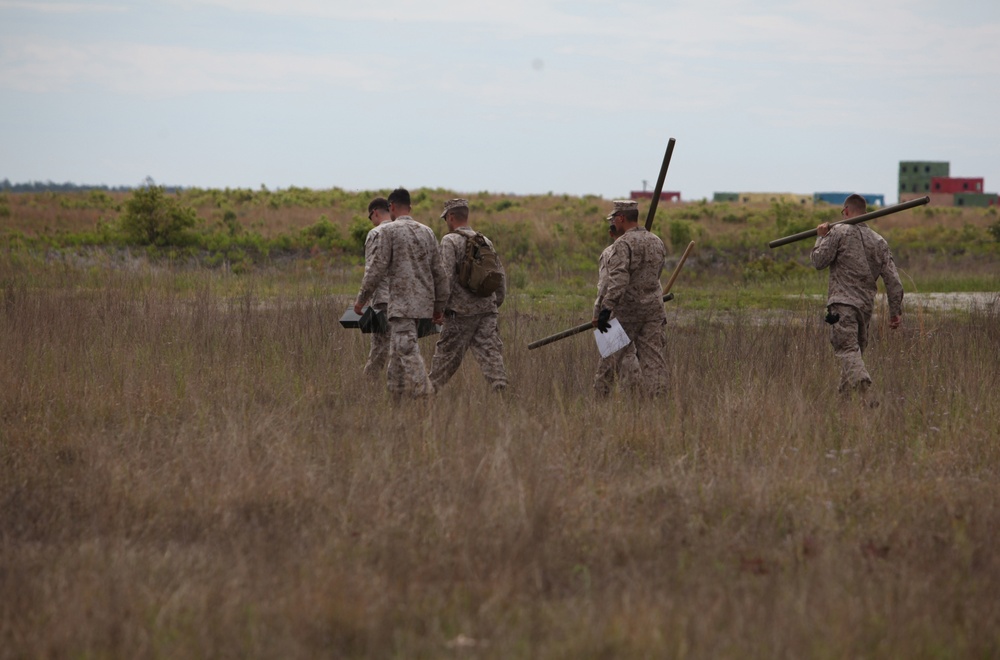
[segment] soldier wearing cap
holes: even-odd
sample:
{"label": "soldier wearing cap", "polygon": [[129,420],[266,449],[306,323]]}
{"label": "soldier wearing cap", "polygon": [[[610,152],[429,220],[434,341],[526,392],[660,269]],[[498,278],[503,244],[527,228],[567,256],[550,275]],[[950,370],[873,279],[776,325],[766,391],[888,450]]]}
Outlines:
{"label": "soldier wearing cap", "polygon": [[440,337],[436,344],[431,368],[430,379],[435,391],[439,390],[457,371],[467,350],[471,351],[492,390],[498,392],[505,390],[508,382],[502,354],[503,345],[498,332],[498,310],[505,298],[505,280],[495,292],[485,297],[472,293],[458,281],[458,269],[466,255],[466,242],[478,234],[469,225],[469,205],[466,199],[457,198],[446,202],[440,217],[447,223],[449,231],[441,240],[440,249],[441,260],[446,279],[447,301],[445,305],[445,325]]}
{"label": "soldier wearing cap", "polygon": [[374,295],[382,281],[387,279],[389,284],[389,298],[387,313],[390,333],[387,378],[387,388],[393,400],[398,401],[404,396],[418,398],[430,395],[432,390],[418,345],[417,324],[420,319],[431,317],[435,323],[442,324],[444,307],[447,298],[446,279],[443,272],[436,237],[430,228],[415,221],[410,215],[410,196],[407,190],[399,187],[388,196],[389,212],[394,220],[381,226],[378,238],[378,248],[366,270],[354,307],[355,312],[360,314],[364,306]]}
{"label": "soldier wearing cap", "polygon": [[[368,218],[374,226],[367,234],[365,242],[365,272],[367,273],[374,260],[379,248],[379,234],[383,223],[391,222],[388,200],[382,197],[376,197],[368,204]],[[388,332],[372,332],[370,354],[362,372],[367,376],[373,378],[384,372],[388,361],[390,336]],[[389,282],[386,277],[380,284],[372,297],[371,306],[378,313],[387,314],[389,295]]]}
{"label": "soldier wearing cap", "polygon": [[664,355],[666,318],[662,298],[662,286],[660,281],[666,250],[661,239],[637,224],[639,215],[637,202],[629,200],[615,200],[612,212],[606,217],[620,236],[613,244],[608,260],[607,287],[592,323],[602,331],[607,331],[612,314],[617,318],[634,345],[642,376],[644,393],[653,397],[665,394],[668,382],[668,371]]}
{"label": "soldier wearing cap", "polygon": [[[611,392],[615,377],[617,374],[622,389],[633,390],[641,385],[641,373],[636,355],[635,342],[630,342],[627,346],[606,357],[600,357],[593,382],[596,396],[606,398]],[[609,228],[609,236],[612,241],[602,252],[599,258],[598,295],[594,304],[594,319],[598,318],[606,294],[608,282],[608,263],[615,241],[620,236],[612,224]]]}

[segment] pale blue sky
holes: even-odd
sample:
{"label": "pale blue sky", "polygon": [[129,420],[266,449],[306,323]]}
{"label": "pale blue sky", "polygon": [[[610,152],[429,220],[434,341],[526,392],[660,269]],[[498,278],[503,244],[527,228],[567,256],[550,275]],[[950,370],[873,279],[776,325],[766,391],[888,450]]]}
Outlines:
{"label": "pale blue sky", "polygon": [[158,2],[0,0],[0,178],[136,186],[148,175],[163,184],[209,187],[339,187],[351,190],[430,186],[463,192],[560,193],[624,196],[647,180],[651,189],[669,136],[678,141],[665,189],[681,191],[684,199],[710,198],[714,191],[853,191],[882,194],[895,202],[898,160],[949,160],[952,176],[984,176],[988,191],[1000,190],[1000,6],[995,0],[910,0],[634,2],[519,0],[483,3],[448,0],[383,0],[369,3],[309,0],[166,0]]}

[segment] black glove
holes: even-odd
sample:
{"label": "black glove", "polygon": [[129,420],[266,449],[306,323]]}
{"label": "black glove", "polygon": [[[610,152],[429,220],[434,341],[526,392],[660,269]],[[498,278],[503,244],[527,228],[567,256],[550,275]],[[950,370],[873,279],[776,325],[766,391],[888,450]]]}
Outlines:
{"label": "black glove", "polygon": [[605,309],[602,308],[598,316],[597,327],[600,332],[605,333],[610,329],[610,322],[611,310]]}

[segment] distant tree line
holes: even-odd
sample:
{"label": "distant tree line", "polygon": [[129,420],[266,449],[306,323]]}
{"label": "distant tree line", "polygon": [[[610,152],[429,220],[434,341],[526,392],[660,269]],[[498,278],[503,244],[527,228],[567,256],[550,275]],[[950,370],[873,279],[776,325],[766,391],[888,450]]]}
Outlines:
{"label": "distant tree line", "polygon": [[[86,192],[93,191],[118,192],[129,192],[139,188],[144,188],[155,184],[149,177],[139,186],[116,186],[81,184],[76,184],[71,182],[59,183],[51,181],[42,182],[36,181],[25,183],[11,183],[6,177],[0,182],[0,191],[18,193],[25,192],[29,193],[46,192]],[[176,186],[163,186],[164,191],[174,193],[182,191],[184,187]]]}

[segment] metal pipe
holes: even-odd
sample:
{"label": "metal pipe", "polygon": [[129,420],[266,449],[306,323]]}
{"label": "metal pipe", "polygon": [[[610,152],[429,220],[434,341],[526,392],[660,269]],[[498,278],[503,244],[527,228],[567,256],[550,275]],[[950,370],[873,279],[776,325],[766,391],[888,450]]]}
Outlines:
{"label": "metal pipe", "polygon": [[[910,209],[922,205],[928,204],[930,200],[929,195],[924,197],[912,200],[851,218],[829,223],[831,227],[841,224],[856,224],[887,215]],[[768,244],[770,248],[774,248],[809,238],[817,235],[817,229],[812,229],[778,239],[772,241]]]}
{"label": "metal pipe", "polygon": [[654,190],[652,199],[645,224],[645,230],[650,231],[652,226],[665,178],[670,162],[676,141],[674,137],[669,138],[664,158]]}

